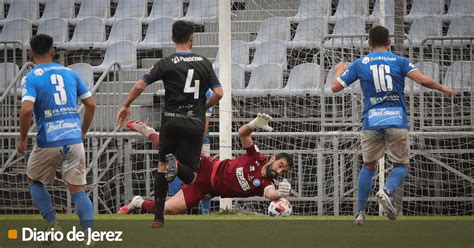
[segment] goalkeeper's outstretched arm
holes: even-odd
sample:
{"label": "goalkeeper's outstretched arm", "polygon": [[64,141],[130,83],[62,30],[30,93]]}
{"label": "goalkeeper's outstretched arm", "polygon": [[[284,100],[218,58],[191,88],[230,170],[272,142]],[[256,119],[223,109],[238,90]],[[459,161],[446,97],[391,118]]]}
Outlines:
{"label": "goalkeeper's outstretched arm", "polygon": [[244,148],[247,148],[253,145],[253,141],[251,137],[251,133],[256,129],[259,128],[263,129],[267,131],[272,131],[273,129],[267,124],[272,120],[271,116],[268,115],[264,113],[258,113],[257,117],[255,119],[239,128],[238,133],[239,133],[239,137]]}

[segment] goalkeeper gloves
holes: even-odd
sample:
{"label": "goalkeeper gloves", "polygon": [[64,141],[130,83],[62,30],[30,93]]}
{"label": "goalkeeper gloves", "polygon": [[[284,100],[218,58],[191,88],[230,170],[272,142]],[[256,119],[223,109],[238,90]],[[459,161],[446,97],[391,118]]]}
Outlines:
{"label": "goalkeeper gloves", "polygon": [[289,196],[291,189],[291,184],[286,180],[288,179],[283,179],[283,181],[279,183],[277,192],[278,192],[279,197],[284,197]]}
{"label": "goalkeeper gloves", "polygon": [[260,128],[270,132],[274,129],[268,125],[269,122],[273,120],[271,116],[267,114],[263,113],[258,113],[257,117],[247,124],[254,130],[258,128]]}

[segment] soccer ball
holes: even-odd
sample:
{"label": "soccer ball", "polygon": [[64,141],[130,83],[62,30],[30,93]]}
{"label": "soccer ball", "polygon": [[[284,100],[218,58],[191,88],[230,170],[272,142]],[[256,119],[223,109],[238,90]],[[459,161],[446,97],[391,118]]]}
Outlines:
{"label": "soccer ball", "polygon": [[269,205],[268,210],[268,215],[271,216],[279,216],[286,217],[291,215],[292,213],[292,207],[291,203],[287,200],[283,198],[280,198],[280,199],[272,201]]}

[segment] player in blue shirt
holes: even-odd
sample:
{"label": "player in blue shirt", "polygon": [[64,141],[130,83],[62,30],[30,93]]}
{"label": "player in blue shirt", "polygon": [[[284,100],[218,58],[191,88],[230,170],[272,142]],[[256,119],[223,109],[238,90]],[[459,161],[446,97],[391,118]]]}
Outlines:
{"label": "player in blue shirt", "polygon": [[[83,229],[93,228],[93,209],[91,201],[85,192],[86,176],[85,171],[86,165],[84,148],[82,143],[86,133],[93,119],[95,107],[95,101],[86,85],[75,72],[68,68],[53,62],[55,50],[52,46],[54,41],[49,35],[39,34],[30,39],[31,50],[30,55],[33,61],[37,66],[30,71],[22,80],[22,105],[20,115],[20,137],[17,149],[20,154],[25,152],[27,144],[27,135],[30,127],[33,111],[36,121],[38,134],[35,145],[27,163],[27,172],[29,187],[33,202],[47,223],[49,228],[56,226],[56,216],[52,204],[51,198],[46,189],[45,184],[51,184],[54,180],[57,167],[62,166],[62,178],[68,185],[69,190]],[[86,106],[82,123],[78,110],[77,98]]]}
{"label": "player in blue shirt", "polygon": [[390,197],[405,179],[409,162],[410,145],[409,141],[407,116],[404,96],[405,76],[425,87],[453,95],[457,94],[454,90],[446,86],[441,85],[415,68],[413,64],[406,58],[395,55],[389,52],[390,42],[388,29],[381,26],[375,26],[369,32],[369,45],[372,51],[366,56],[359,59],[346,68],[344,63],[336,64],[335,73],[332,83],[332,92],[339,92],[359,79],[364,97],[363,104],[361,142],[364,164],[360,172],[358,182],[358,204],[355,225],[364,225],[366,206],[372,185],[372,180],[378,160],[382,158],[386,149],[394,167],[388,176],[384,188],[377,192],[376,198],[383,207],[389,220],[395,220],[398,213],[391,202]]}

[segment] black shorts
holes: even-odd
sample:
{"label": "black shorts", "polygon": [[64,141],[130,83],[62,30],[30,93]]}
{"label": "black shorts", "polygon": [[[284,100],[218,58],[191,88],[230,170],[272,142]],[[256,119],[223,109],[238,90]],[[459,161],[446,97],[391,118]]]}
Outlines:
{"label": "black shorts", "polygon": [[178,125],[173,121],[164,121],[161,123],[160,134],[160,145],[159,158],[160,162],[166,162],[166,155],[170,153],[175,155],[178,161],[183,164],[192,168],[195,173],[198,170],[200,162],[200,157],[204,136],[204,127],[185,127]]}

